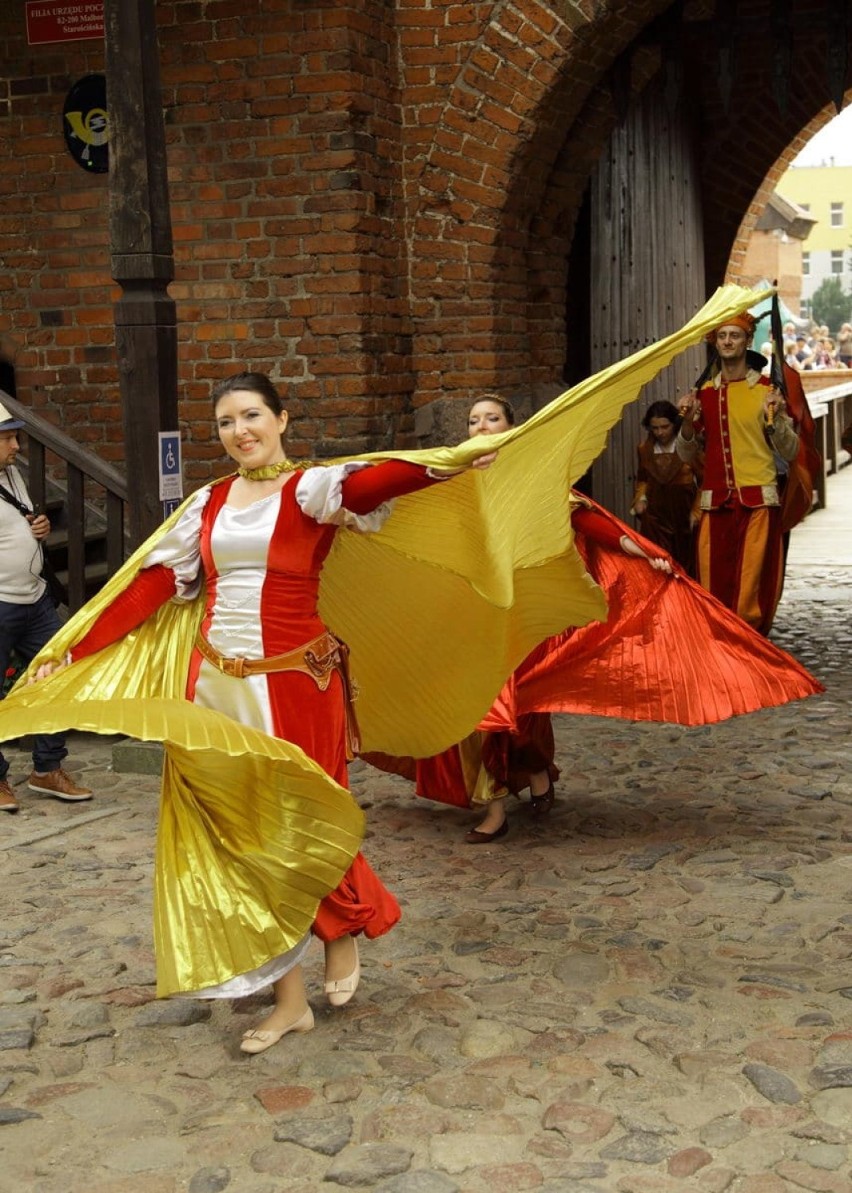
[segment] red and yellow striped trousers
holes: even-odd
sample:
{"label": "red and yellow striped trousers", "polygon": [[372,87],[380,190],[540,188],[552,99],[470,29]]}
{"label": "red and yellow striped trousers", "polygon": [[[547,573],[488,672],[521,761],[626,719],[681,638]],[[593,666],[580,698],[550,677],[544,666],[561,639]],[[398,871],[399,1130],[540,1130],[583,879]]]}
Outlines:
{"label": "red and yellow striped trousers", "polygon": [[697,558],[699,583],[762,635],[769,633],[781,594],[783,579],[783,549],[779,507],[750,509],[736,502],[702,514],[698,530]]}

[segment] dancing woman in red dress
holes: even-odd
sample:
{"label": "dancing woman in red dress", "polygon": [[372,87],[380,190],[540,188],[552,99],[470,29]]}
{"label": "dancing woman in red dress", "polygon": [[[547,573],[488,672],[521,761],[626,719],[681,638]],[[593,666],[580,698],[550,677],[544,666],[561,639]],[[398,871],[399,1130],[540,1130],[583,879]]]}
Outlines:
{"label": "dancing woman in red dress", "polygon": [[[342,787],[348,787],[347,760],[357,746],[357,730],[352,711],[345,646],[331,635],[316,609],[320,572],[341,525],[366,533],[379,529],[391,512],[388,501],[447,479],[417,465],[393,459],[373,466],[360,462],[322,467],[301,466],[285,458],[283,441],[288,415],[273,384],[263,375],[248,373],[229,378],[213,391],[219,439],[238,467],[238,473],[195,494],[176,523],[162,535],[136,576],[71,650],[69,663],[79,661],[126,636],[168,601],[192,601],[203,584],[205,608],[185,682],[186,699],[298,746]],[[332,1005],[341,1006],[354,995],[360,972],[356,935],[375,937],[388,931],[399,919],[399,906],[359,852],[338,887],[322,899],[312,930],[325,946],[325,992]],[[208,998],[245,996],[271,983],[276,1001],[271,1013],[242,1039],[241,1049],[251,1053],[263,1051],[289,1032],[313,1028],[300,962],[310,940],[307,935],[295,947],[266,959],[262,965],[211,985],[180,991]],[[275,832],[275,825],[251,822],[232,827],[222,809],[194,805],[185,836],[209,832],[226,843],[233,834],[232,863],[250,889],[255,867],[264,865],[263,834]],[[191,906],[190,950],[219,949],[219,936],[242,932],[240,890],[220,893],[218,906]],[[172,923],[185,917],[185,899],[180,912],[168,907],[168,893],[157,916],[179,940]]]}
{"label": "dancing woman in red dress", "polygon": [[[396,760],[376,753],[366,757],[376,765],[414,779],[418,796],[461,806],[484,809],[483,821],[464,838],[468,844],[488,844],[505,836],[509,828],[505,805],[506,797],[529,788],[531,813],[538,818],[549,813],[555,798],[554,783],[559,774],[554,762],[555,745],[549,711],[533,711],[511,714],[511,728],[478,729],[461,742],[438,755],[429,758]],[[572,524],[579,545],[591,540],[611,551],[622,552],[645,560],[655,569],[671,571],[667,554],[647,552],[613,519],[607,518],[578,494],[572,496]],[[498,395],[487,393],[472,406],[468,419],[468,437],[501,433],[514,425],[516,416],[510,403]],[[509,680],[497,705],[503,709],[514,703],[512,694],[528,669],[545,659],[552,641],[548,639],[528,656]]]}
{"label": "dancing woman in red dress", "polygon": [[[610,513],[573,491],[569,498],[576,545],[588,571],[605,593],[609,609],[607,618],[548,638],[529,654],[510,677],[474,733],[439,755],[417,760],[370,753],[366,759],[381,768],[414,780],[418,796],[457,806],[485,809],[483,821],[464,838],[471,844],[488,844],[507,835],[506,797],[530,788],[530,811],[535,818],[546,816],[554,802],[555,761],[551,713],[561,712],[693,725],[707,724],[822,691],[822,687],[801,665],[748,627],[683,572],[655,544],[635,534]],[[469,418],[469,435],[497,434],[515,423],[511,404],[490,393],[473,405]],[[672,642],[689,642],[689,648],[672,650]]]}

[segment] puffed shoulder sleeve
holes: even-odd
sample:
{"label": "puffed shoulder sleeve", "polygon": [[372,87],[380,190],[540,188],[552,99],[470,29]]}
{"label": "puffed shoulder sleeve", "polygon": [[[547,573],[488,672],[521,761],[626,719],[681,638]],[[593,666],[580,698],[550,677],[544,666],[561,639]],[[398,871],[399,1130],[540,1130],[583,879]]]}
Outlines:
{"label": "puffed shoulder sleeve", "polygon": [[372,467],[368,462],[352,461],[343,464],[306,469],[297,483],[295,498],[303,513],[321,524],[333,524],[365,533],[377,532],[382,527],[392,511],[392,501],[385,501],[366,513],[356,513],[346,508],[343,503],[343,486],[347,477],[362,469]]}
{"label": "puffed shoulder sleeve", "polygon": [[675,449],[676,453],[680,459],[687,463],[692,463],[696,458],[700,449],[696,433],[690,440],[685,439],[679,430],[675,443]]}
{"label": "puffed shoulder sleeve", "polygon": [[202,513],[209,498],[210,488],[206,487],[194,494],[179,519],[162,537],[145,559],[143,569],[160,563],[174,572],[176,587],[174,599],[180,601],[191,601],[198,593],[200,586],[201,558],[200,553],[200,537]]}

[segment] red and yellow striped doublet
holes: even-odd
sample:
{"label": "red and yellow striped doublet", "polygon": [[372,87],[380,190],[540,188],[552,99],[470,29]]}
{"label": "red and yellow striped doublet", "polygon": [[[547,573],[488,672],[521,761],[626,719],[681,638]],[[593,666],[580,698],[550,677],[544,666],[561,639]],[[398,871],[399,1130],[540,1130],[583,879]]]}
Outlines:
{"label": "red and yellow striped doublet", "polygon": [[783,577],[783,552],[776,458],[765,434],[763,405],[769,386],[768,380],[751,370],[746,378],[728,383],[718,378],[702,388],[699,395],[701,414],[697,426],[705,438],[705,464],[697,552],[699,583],[763,635],[769,632],[781,593]]}

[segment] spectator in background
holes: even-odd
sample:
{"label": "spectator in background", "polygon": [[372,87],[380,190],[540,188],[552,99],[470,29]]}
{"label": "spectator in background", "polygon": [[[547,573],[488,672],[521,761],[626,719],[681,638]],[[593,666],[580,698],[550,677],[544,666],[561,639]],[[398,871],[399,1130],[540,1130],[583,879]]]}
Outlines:
{"label": "spectator in background", "polygon": [[784,347],[784,359],[786,364],[797,371],[801,373],[802,367],[796,355],[796,344],[795,340],[785,340]]}
{"label": "spectator in background", "polygon": [[837,367],[834,342],[830,337],[822,337],[816,342],[814,368],[831,369]]}
{"label": "spectator in background", "polygon": [[813,351],[804,335],[797,335],[795,343],[795,350],[794,354],[799,366],[799,370],[810,370],[813,366]]}
{"label": "spectator in background", "polygon": [[841,366],[849,368],[852,367],[852,324],[846,322],[841,325],[838,335],[836,349],[838,362]]}
{"label": "spectator in background", "polygon": [[[42,572],[44,564],[42,543],[50,532],[50,522],[44,514],[35,511],[16,461],[20,450],[19,433],[26,424],[11,415],[5,406],[0,405],[0,676],[5,675],[12,652],[26,666],[60,627],[61,623]],[[70,802],[91,800],[92,790],[77,785],[60,764],[67,755],[64,735],[52,734],[34,736],[32,757],[33,769],[27,782],[28,789]],[[18,812],[18,804],[8,779],[9,763],[0,752],[0,811]]]}

